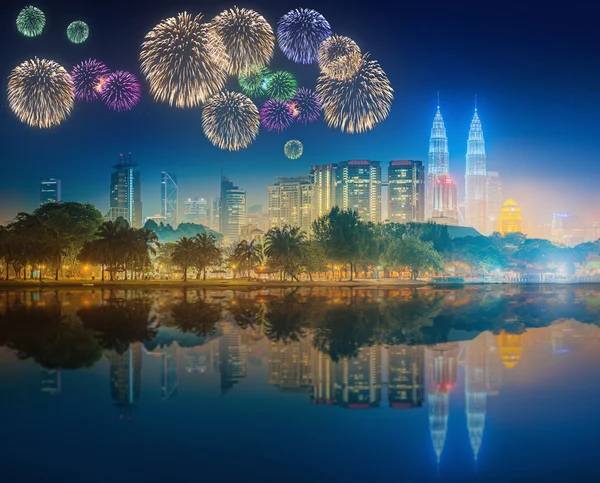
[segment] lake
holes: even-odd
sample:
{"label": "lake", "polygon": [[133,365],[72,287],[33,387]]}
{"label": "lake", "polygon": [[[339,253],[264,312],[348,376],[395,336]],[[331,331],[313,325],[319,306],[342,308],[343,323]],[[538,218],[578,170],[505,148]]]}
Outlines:
{"label": "lake", "polygon": [[0,292],[0,401],[2,482],[123,482],[234,481],[331,482],[403,481],[599,481],[600,421],[600,286],[519,286],[513,285],[365,290],[341,288],[254,290],[64,290]]}

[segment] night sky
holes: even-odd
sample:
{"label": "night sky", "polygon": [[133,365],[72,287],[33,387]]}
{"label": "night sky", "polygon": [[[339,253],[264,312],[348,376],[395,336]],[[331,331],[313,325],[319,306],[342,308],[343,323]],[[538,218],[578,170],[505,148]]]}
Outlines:
{"label": "night sky", "polygon": [[[39,179],[49,176],[63,179],[63,199],[93,203],[104,213],[108,208],[108,188],[111,170],[120,153],[131,152],[142,174],[144,217],[158,212],[160,170],[164,169],[178,174],[181,200],[191,196],[216,196],[220,169],[248,192],[248,204],[266,203],[267,185],[277,177],[307,174],[311,164],[360,159],[387,161],[394,159],[427,159],[429,133],[436,106],[436,91],[440,90],[442,113],[448,130],[451,172],[462,192],[467,136],[476,93],[485,137],[489,170],[498,170],[505,182],[505,197],[513,197],[522,206],[525,220],[547,223],[553,211],[569,211],[592,220],[600,219],[597,181],[600,170],[596,145],[598,116],[600,67],[597,51],[600,44],[594,7],[588,2],[556,4],[534,0],[520,6],[494,1],[464,2],[369,2],[357,3],[326,0],[317,2],[261,1],[236,2],[239,7],[255,8],[275,29],[278,18],[294,7],[315,8],[328,19],[334,32],[352,37],[388,74],[396,95],[390,118],[370,133],[352,136],[328,129],[324,122],[308,126],[299,125],[281,134],[263,131],[249,148],[240,152],[222,151],[210,144],[201,130],[201,109],[182,110],[154,103],[145,88],[143,101],[129,113],[110,112],[102,103],[77,103],[73,114],[57,128],[43,130],[20,123],[6,105],[6,78],[14,66],[34,56],[55,60],[70,70],[75,63],[93,56],[114,69],[128,70],[139,76],[139,50],[145,34],[162,19],[184,11],[205,14],[206,21],[235,3],[231,1],[76,1],[14,2],[2,6],[2,28],[0,32],[3,93],[0,102],[0,140],[4,172],[0,194],[0,223],[11,219],[18,212],[36,208]],[[43,35],[26,39],[16,31],[15,18],[22,7],[31,3],[44,11],[47,20]],[[315,87],[319,67],[293,64],[277,48],[272,66],[294,72],[301,86]],[[66,25],[79,18],[90,25],[90,39],[77,46],[66,39]],[[294,138],[303,141],[305,155],[293,162],[283,156],[283,143]],[[230,78],[229,88],[238,90],[237,80]]]}

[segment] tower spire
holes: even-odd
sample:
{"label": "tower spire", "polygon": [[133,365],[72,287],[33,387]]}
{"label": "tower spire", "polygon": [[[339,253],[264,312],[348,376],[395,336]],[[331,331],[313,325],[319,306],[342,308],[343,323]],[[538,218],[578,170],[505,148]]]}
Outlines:
{"label": "tower spire", "polygon": [[477,94],[475,94],[475,98],[474,109],[476,113],[477,111]]}
{"label": "tower spire", "polygon": [[437,94],[437,108],[439,111],[440,107],[440,94],[438,89]]}

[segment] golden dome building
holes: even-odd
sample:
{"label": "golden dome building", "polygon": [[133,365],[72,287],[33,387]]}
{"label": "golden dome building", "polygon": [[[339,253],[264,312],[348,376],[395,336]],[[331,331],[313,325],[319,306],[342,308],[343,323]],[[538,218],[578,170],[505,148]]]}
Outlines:
{"label": "golden dome building", "polygon": [[500,234],[505,235],[509,233],[522,233],[523,228],[520,208],[514,200],[508,199],[503,205],[500,212],[499,221],[499,227],[498,227]]}

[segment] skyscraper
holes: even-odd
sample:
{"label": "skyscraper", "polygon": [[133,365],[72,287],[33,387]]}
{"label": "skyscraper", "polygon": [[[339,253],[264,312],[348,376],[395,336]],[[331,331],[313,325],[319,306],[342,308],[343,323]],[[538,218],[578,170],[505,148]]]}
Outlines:
{"label": "skyscraper", "polygon": [[282,228],[285,224],[294,227],[300,227],[305,233],[310,233],[313,216],[312,207],[313,189],[313,185],[310,180],[310,176],[303,176],[294,178],[278,177],[276,183],[268,187],[269,199],[269,228],[276,227]]}
{"label": "skyscraper", "polygon": [[422,161],[402,160],[389,162],[388,175],[388,218],[390,222],[404,223],[409,222],[423,222],[425,218],[425,194],[424,169]]}
{"label": "skyscraper", "polygon": [[359,348],[356,358],[344,358],[337,364],[336,371],[335,400],[337,404],[353,409],[360,409],[380,406],[381,401],[382,389],[381,370],[381,346]]}
{"label": "skyscraper", "polygon": [[43,180],[40,182],[39,203],[40,206],[46,203],[50,202],[54,202],[58,203],[61,202],[61,179],[49,178]]}
{"label": "skyscraper", "polygon": [[193,197],[195,198],[188,198],[185,202],[185,221],[191,223],[199,224],[210,227],[210,212],[208,202],[205,198]]}
{"label": "skyscraper", "polygon": [[142,355],[142,344],[137,342],[130,345],[126,351],[122,354],[112,350],[105,354],[110,363],[110,386],[111,396],[114,401],[114,405],[120,409],[120,418],[131,419],[132,407],[136,404],[140,397],[141,389]]}
{"label": "skyscraper", "polygon": [[487,229],[487,202],[486,189],[487,181],[486,177],[487,173],[485,147],[481,123],[476,107],[470,127],[467,144],[465,186],[466,216],[466,223],[482,233],[485,233]]}
{"label": "skyscraper", "polygon": [[312,166],[310,175],[314,185],[313,192],[313,205],[314,217],[318,218],[327,214],[335,206],[341,206],[341,201],[337,198],[340,191],[338,188],[339,181],[337,173],[338,168],[337,164],[330,164],[326,165],[316,165]]}
{"label": "skyscraper", "polygon": [[389,354],[388,358],[389,372],[388,394],[390,407],[399,408],[407,408],[420,407],[423,405],[425,389],[424,379],[425,375],[424,352],[424,346],[414,346],[398,345],[389,347]]}
{"label": "skyscraper", "polygon": [[246,192],[233,184],[228,178],[222,177],[221,181],[220,204],[220,214],[219,219],[220,227],[220,231],[226,241],[236,243],[240,238],[241,227],[246,224]]}
{"label": "skyscraper", "polygon": [[137,165],[132,163],[131,158],[131,153],[129,153],[129,159],[121,154],[118,164],[113,166],[114,171],[111,176],[110,195],[110,209],[105,219],[113,221],[120,217],[124,218],[133,228],[142,228],[142,210],[141,191],[140,172],[134,169]]}
{"label": "skyscraper", "polygon": [[338,174],[340,181],[339,187],[341,191],[341,203],[340,207],[346,210],[356,210],[362,220],[376,223],[381,221],[381,167],[379,161],[359,160],[352,160],[343,162],[338,164]]}
{"label": "skyscraper", "polygon": [[166,224],[172,225],[170,227],[176,228],[178,224],[178,187],[176,175],[163,171],[161,175],[160,200],[161,198],[160,214],[166,218]]}
{"label": "skyscraper", "polygon": [[502,182],[498,172],[492,171],[487,172],[486,185],[487,207],[487,226],[485,234],[489,235],[498,230],[498,220],[503,201],[503,195]]}
{"label": "skyscraper", "polygon": [[499,232],[503,235],[510,233],[515,233],[523,231],[520,208],[514,200],[508,199],[502,206],[499,217]]}

